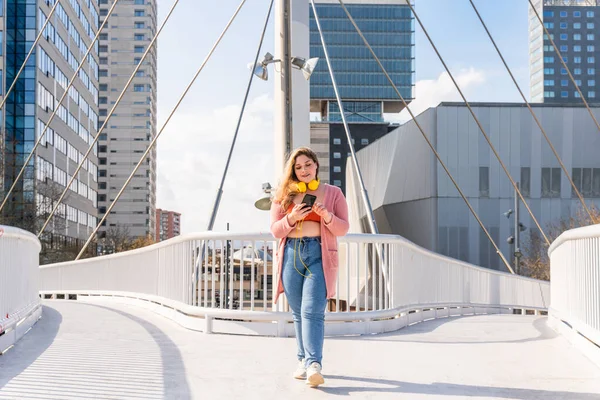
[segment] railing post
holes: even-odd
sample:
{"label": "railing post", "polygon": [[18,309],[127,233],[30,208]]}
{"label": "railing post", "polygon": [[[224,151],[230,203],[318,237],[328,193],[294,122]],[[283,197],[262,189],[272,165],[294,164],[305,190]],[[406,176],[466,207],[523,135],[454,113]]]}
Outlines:
{"label": "railing post", "polygon": [[208,334],[212,334],[213,332],[213,321],[212,317],[208,314],[205,314],[204,316],[205,320],[205,324],[204,333]]}

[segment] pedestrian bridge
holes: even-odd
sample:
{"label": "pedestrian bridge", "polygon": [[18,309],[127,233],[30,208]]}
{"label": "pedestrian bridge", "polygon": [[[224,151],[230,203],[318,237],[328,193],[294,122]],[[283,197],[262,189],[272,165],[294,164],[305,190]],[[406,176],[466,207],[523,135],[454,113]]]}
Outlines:
{"label": "pedestrian bridge", "polygon": [[271,299],[278,277],[271,265],[277,260],[269,234],[238,235],[209,233],[188,235],[133,251],[85,260],[38,267],[39,242],[31,234],[5,226],[0,241],[0,349],[0,398],[20,399],[113,398],[159,399],[216,398],[328,398],[333,395],[363,398],[600,399],[600,319],[599,228],[594,226],[565,232],[551,247],[552,283],[488,270],[429,252],[395,235],[349,235],[340,239],[340,267],[336,299],[331,300],[327,314],[324,365],[325,385],[316,390],[290,378],[295,366],[293,328],[285,301],[273,306]]}

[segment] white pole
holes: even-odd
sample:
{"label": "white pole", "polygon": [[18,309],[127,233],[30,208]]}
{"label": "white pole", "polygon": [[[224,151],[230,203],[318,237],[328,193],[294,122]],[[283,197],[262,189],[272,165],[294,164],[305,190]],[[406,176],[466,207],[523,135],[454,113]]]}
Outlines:
{"label": "white pole", "polygon": [[274,79],[275,83],[274,98],[275,103],[274,142],[275,177],[278,182],[288,155],[295,148],[302,146],[309,146],[310,142],[309,83],[299,71],[293,71],[291,67],[290,58],[294,56],[308,59],[310,55],[309,40],[309,5],[308,0],[277,0],[276,4],[275,43],[275,58],[282,62],[274,64]]}

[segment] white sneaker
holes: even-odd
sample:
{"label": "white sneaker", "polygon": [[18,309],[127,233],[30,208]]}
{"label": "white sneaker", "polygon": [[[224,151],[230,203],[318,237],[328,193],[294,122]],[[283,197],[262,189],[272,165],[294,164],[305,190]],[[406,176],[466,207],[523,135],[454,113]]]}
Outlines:
{"label": "white sneaker", "polygon": [[317,387],[325,382],[323,377],[321,373],[321,366],[318,362],[313,362],[307,369],[307,373],[306,384],[313,388]]}
{"label": "white sneaker", "polygon": [[305,360],[303,359],[301,360],[300,360],[296,369],[293,375],[294,378],[297,379],[301,380],[306,379],[307,374],[306,373]]}

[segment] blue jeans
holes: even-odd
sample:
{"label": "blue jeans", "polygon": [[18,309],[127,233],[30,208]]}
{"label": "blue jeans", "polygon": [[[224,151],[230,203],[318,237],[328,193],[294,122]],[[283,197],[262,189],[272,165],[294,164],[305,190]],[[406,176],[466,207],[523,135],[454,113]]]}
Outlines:
{"label": "blue jeans", "polygon": [[325,310],[327,305],[325,280],[323,270],[320,237],[309,237],[301,239],[288,238],[285,247],[282,272],[282,281],[285,294],[292,311],[298,348],[298,360],[305,359],[305,365],[309,366],[313,361],[321,364],[323,351]]}

